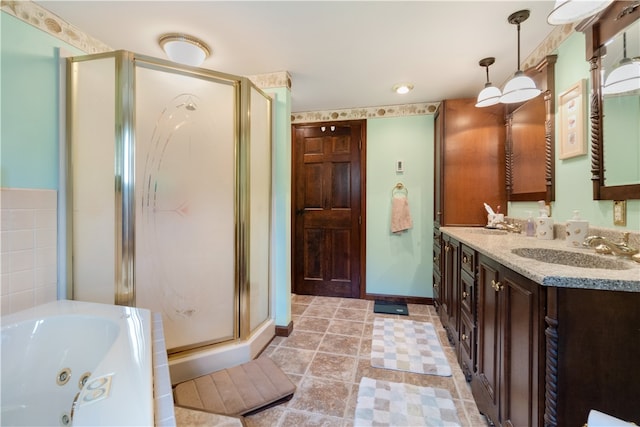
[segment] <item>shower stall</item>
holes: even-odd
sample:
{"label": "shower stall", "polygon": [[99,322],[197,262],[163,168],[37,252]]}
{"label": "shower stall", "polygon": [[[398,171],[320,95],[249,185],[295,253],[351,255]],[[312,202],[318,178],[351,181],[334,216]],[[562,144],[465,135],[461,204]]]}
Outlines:
{"label": "shower stall", "polygon": [[271,98],[242,77],[182,65],[125,51],[68,58],[67,62],[67,292],[71,299],[134,306],[162,313],[166,345],[171,357],[191,357],[196,353],[224,345],[244,342],[273,322],[270,315],[271,133]]}

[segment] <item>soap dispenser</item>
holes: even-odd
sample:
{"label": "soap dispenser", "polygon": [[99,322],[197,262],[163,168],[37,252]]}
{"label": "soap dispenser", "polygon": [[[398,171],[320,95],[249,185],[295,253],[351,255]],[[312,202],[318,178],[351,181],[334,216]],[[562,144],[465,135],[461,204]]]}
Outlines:
{"label": "soap dispenser", "polygon": [[525,233],[526,231],[526,236],[530,237],[534,237],[535,235],[535,223],[531,211],[527,211],[527,215],[526,228]]}
{"label": "soap dispenser", "polygon": [[537,202],[541,205],[540,212],[540,216],[536,220],[536,238],[544,240],[554,240],[554,228],[553,219],[548,216],[546,207],[543,200],[542,202]]}
{"label": "soap dispenser", "polygon": [[566,242],[567,246],[574,247],[583,247],[582,243],[587,236],[589,226],[588,221],[584,220],[580,218],[578,210],[573,210],[573,217],[566,222]]}

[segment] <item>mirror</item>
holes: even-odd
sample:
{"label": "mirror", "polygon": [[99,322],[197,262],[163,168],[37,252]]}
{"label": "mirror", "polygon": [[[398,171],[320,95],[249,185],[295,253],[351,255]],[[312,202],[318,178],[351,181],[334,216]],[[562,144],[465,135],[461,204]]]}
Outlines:
{"label": "mirror", "polygon": [[[604,165],[607,186],[616,186],[640,183],[640,89],[618,93],[607,93],[606,89],[603,89],[603,102],[602,106],[603,122]],[[623,40],[626,45],[627,57],[640,57],[640,20],[637,20],[615,36],[611,43],[607,44],[607,54],[600,59],[606,82],[607,78],[624,57]]]}
{"label": "mirror", "polygon": [[525,74],[532,78],[542,92],[539,96],[520,104],[507,105],[506,116],[506,176],[507,196],[509,201],[533,201],[544,200],[548,202],[554,201],[554,108],[554,85],[554,66],[557,59],[556,54],[545,57],[537,66],[525,70]]}
{"label": "mirror", "polygon": [[590,117],[591,137],[591,158],[593,190],[593,198],[597,200],[617,200],[640,199],[640,126],[638,118],[640,114],[640,90],[612,93],[603,87],[607,79],[625,55],[624,47],[626,43],[626,57],[631,58],[640,57],[640,2],[626,1],[616,1],[601,14],[588,22],[582,23],[576,28],[586,33],[587,58],[591,65],[591,113]]}

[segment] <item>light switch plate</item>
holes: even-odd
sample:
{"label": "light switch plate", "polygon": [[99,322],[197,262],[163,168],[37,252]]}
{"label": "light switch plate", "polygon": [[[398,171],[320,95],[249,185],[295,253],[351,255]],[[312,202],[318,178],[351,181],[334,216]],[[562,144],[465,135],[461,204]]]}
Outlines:
{"label": "light switch plate", "polygon": [[401,173],[404,172],[404,161],[402,160],[396,160],[396,171],[397,173]]}
{"label": "light switch plate", "polygon": [[622,200],[615,200],[613,207],[613,215],[614,225],[621,226],[626,226],[626,201]]}

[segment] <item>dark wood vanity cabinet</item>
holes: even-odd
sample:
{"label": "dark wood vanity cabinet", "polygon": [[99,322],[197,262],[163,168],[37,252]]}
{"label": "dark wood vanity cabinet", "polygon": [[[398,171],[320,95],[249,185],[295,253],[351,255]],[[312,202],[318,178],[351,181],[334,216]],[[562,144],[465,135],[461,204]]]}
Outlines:
{"label": "dark wood vanity cabinet", "polygon": [[[475,266],[475,252],[448,235],[442,234],[440,239],[441,243],[440,270],[441,274],[435,274],[436,268],[434,265],[434,287],[434,297],[442,324],[446,331],[448,339],[453,346],[463,372],[467,381],[471,381],[475,366],[476,344],[476,317]],[[438,298],[435,294],[436,287],[438,291]],[[434,254],[434,264],[437,257]]]}
{"label": "dark wood vanity cabinet", "polygon": [[472,381],[472,391],[480,412],[486,415],[495,425],[508,426],[542,426],[544,394],[544,353],[540,351],[544,343],[544,311],[545,295],[540,289],[539,285],[507,268],[482,254],[478,254],[477,299],[477,353],[476,372]]}
{"label": "dark wood vanity cabinet", "polygon": [[442,101],[435,114],[434,123],[434,219],[436,226],[453,226],[486,225],[487,216],[483,203],[488,203],[495,209],[499,204],[505,211],[507,204],[505,180],[506,175],[505,156],[505,128],[504,105],[499,104],[491,107],[479,108],[475,107],[476,100],[475,99],[455,99]]}
{"label": "dark wood vanity cabinet", "polygon": [[460,366],[471,387],[478,409],[496,426],[579,427],[585,424],[590,410],[594,409],[640,425],[640,308],[640,292],[629,292],[543,286],[517,273],[490,257],[466,245],[463,241],[437,229],[434,239],[434,297],[442,323],[455,349]]}
{"label": "dark wood vanity cabinet", "polygon": [[595,409],[626,421],[640,423],[640,293],[616,291],[551,287],[547,290],[546,341],[546,395],[544,425],[552,427],[581,426],[586,422],[590,409]]}

